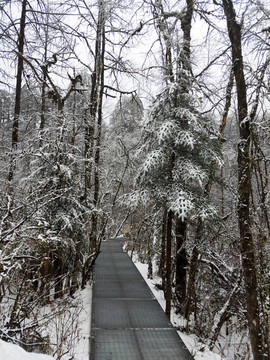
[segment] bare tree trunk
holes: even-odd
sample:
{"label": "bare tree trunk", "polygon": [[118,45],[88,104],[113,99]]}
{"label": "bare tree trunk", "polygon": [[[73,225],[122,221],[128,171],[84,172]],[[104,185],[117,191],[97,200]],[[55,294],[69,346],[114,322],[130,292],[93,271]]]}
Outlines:
{"label": "bare tree trunk", "polygon": [[[44,65],[42,68],[43,75],[42,79],[41,98],[41,105],[40,124],[39,128],[40,132],[40,136],[39,143],[41,147],[43,143],[43,138],[45,125],[46,117],[45,119],[46,107],[46,79],[47,75],[48,65]],[[45,32],[44,53],[44,64],[48,63],[47,62],[48,44],[48,37],[49,31],[48,26],[45,25]]]}
{"label": "bare tree trunk", "polygon": [[[94,140],[94,122],[95,122],[93,117],[91,114],[91,104],[90,107],[90,114],[88,119],[88,114],[86,110],[84,115],[85,139],[85,148],[84,152],[85,160],[85,192],[84,196],[86,199],[91,188],[92,163],[93,154]],[[90,98],[90,104],[91,102],[91,96]]]}
{"label": "bare tree trunk", "polygon": [[235,11],[231,0],[222,0],[223,7],[227,22],[228,31],[232,47],[232,55],[233,67],[237,90],[238,106],[238,116],[240,135],[240,139],[238,149],[238,219],[240,234],[240,249],[242,257],[242,265],[246,294],[247,312],[247,316],[250,338],[254,359],[259,360],[265,359],[264,354],[264,345],[260,325],[257,276],[256,263],[256,259],[251,226],[250,205],[250,199],[252,191],[251,183],[250,134],[250,122],[248,118],[248,112],[246,88],[243,65],[241,35],[241,28],[236,19]]}
{"label": "bare tree trunk", "polygon": [[161,238],[161,252],[160,257],[158,274],[162,279],[162,288],[164,291],[165,287],[166,280],[165,271],[165,266],[166,248],[166,226],[167,212],[165,209],[164,212],[162,219],[162,228],[161,233],[162,231]]}
{"label": "bare tree trunk", "polygon": [[175,288],[175,292],[177,299],[180,304],[183,304],[186,298],[186,293],[187,271],[187,267],[188,263],[186,251],[184,245],[185,245],[186,237],[187,225],[186,221],[180,221],[182,220],[176,217],[175,233],[176,239],[176,259]]}
{"label": "bare tree trunk", "polygon": [[[98,76],[97,109],[97,124],[96,128],[95,137],[96,142],[95,144],[94,167],[94,205],[97,209],[98,206],[100,185],[100,176],[99,172],[100,158],[101,143],[102,127],[102,107],[103,103],[104,81],[104,66],[105,44],[105,8],[104,1],[100,0],[99,5],[99,16],[97,32],[96,53],[96,69]],[[97,211],[93,213],[92,234],[92,244],[93,248],[97,248],[98,234],[98,215]]]}
{"label": "bare tree trunk", "polygon": [[16,83],[15,100],[14,115],[12,127],[12,153],[10,166],[8,176],[8,180],[12,182],[16,166],[15,163],[15,157],[16,157],[15,153],[17,149],[18,145],[18,137],[19,119],[21,108],[21,89],[22,85],[23,63],[23,58],[22,56],[24,48],[25,29],[26,23],[26,16],[27,0],[23,0],[21,14],[20,25],[20,29],[18,41],[18,59],[17,70]]}
{"label": "bare tree trunk", "polygon": [[40,129],[39,127],[40,132],[40,136],[39,143],[41,147],[43,143],[43,137],[45,125],[45,121],[46,103],[46,85],[45,80],[46,78],[44,74],[43,79],[43,80],[41,92],[41,107],[40,124]]}
{"label": "bare tree trunk", "polygon": [[172,211],[169,210],[167,216],[166,238],[166,285],[165,289],[166,307],[165,312],[170,320],[171,310],[172,288],[171,278],[172,274],[172,263],[171,259],[172,253],[171,249],[172,247],[172,229],[173,215]]}
{"label": "bare tree trunk", "polygon": [[188,333],[189,329],[188,330],[190,315],[192,311],[196,312],[196,302],[195,281],[198,267],[199,257],[199,251],[197,246],[195,245],[193,248],[190,263],[189,270],[189,274],[187,287],[186,306],[185,313],[185,317],[187,321],[187,326],[186,330]]}
{"label": "bare tree trunk", "polygon": [[152,260],[153,256],[152,243],[152,236],[151,238],[152,233],[151,228],[149,228],[146,230],[147,242],[147,259],[148,269],[147,278],[152,279],[153,279],[153,267]]}
{"label": "bare tree trunk", "polygon": [[180,54],[179,61],[180,65],[182,68],[191,72],[191,63],[190,59],[191,49],[191,29],[192,25],[191,25],[193,13],[194,11],[194,0],[186,0],[186,9],[185,14],[181,19],[181,27],[183,31],[183,46],[182,50]]}

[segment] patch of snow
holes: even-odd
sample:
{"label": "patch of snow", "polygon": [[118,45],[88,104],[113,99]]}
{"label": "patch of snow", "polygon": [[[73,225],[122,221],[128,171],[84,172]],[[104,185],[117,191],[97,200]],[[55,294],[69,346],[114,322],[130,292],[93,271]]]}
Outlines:
{"label": "patch of snow", "polygon": [[188,335],[182,332],[178,331],[178,333],[181,339],[182,339],[189,350],[194,357],[194,360],[228,360],[230,359],[224,357],[209,350],[209,349],[206,345],[199,341],[197,337],[194,335]]}
{"label": "patch of snow", "polygon": [[91,320],[92,298],[92,286],[88,283],[86,287],[82,292],[80,292],[78,296],[80,296],[82,301],[82,311],[80,312],[79,319],[78,336],[79,340],[76,346],[74,353],[76,360],[89,360],[90,348],[90,342]]}
{"label": "patch of snow", "polygon": [[[66,321],[66,316],[71,316],[70,321],[72,321],[74,315],[74,321],[79,324],[74,324],[74,332],[69,334],[73,339],[67,339],[71,343],[67,345],[68,352],[61,356],[61,360],[68,360],[72,359],[81,360],[89,360],[90,348],[91,308],[92,302],[92,285],[88,283],[84,290],[79,290],[74,294],[73,307],[71,306],[70,311],[66,313],[64,319],[55,317],[54,322],[47,325],[45,330],[49,332],[50,338],[50,342],[57,345],[59,340],[59,335],[56,330],[62,325],[61,321]],[[25,351],[22,347],[0,340],[0,360],[56,360],[57,355],[54,357],[50,355],[40,354]],[[46,306],[41,310],[46,316],[46,313],[50,313],[50,307]],[[78,313],[78,320],[76,317]]]}
{"label": "patch of snow", "polygon": [[2,340],[0,340],[0,359],[3,360],[53,360],[55,359],[51,356],[42,354],[32,353],[27,352],[22,348],[20,346],[5,342]]}

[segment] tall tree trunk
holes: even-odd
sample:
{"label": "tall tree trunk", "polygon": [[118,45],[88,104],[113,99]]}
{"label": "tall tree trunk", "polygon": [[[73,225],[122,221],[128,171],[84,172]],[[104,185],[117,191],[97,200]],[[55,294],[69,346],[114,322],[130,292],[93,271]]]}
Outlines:
{"label": "tall tree trunk", "polygon": [[189,274],[187,288],[186,306],[185,311],[185,317],[187,321],[186,330],[188,333],[189,329],[189,322],[190,316],[192,312],[196,313],[196,299],[195,282],[198,268],[199,256],[199,251],[197,246],[196,244],[193,248],[190,263],[189,270]]}
{"label": "tall tree trunk", "polygon": [[14,115],[12,127],[12,153],[10,166],[8,176],[8,180],[11,181],[13,180],[15,169],[16,168],[15,161],[16,154],[15,153],[17,149],[18,145],[18,137],[19,119],[21,108],[21,91],[22,85],[23,63],[23,58],[22,56],[24,49],[25,27],[26,23],[26,16],[27,0],[23,0],[21,13],[20,24],[20,28],[18,40],[18,59],[17,70],[16,83],[15,100]]}
{"label": "tall tree trunk", "polygon": [[[85,198],[87,198],[89,194],[90,190],[92,186],[92,174],[93,166],[94,148],[96,128],[96,123],[98,110],[100,77],[100,73],[101,69],[100,65],[104,66],[103,61],[105,60],[101,58],[102,47],[102,42],[104,26],[104,9],[101,8],[104,7],[103,0],[99,0],[99,10],[97,28],[96,34],[95,51],[95,62],[93,71],[91,75],[91,86],[90,97],[89,114],[89,118],[87,118],[87,114],[85,112],[85,156],[86,160],[85,175]],[[101,70],[104,72],[104,69]]]}
{"label": "tall tree trunk", "polygon": [[[99,12],[97,32],[96,51],[96,60],[97,88],[97,122],[95,134],[95,143],[94,166],[94,194],[93,199],[96,210],[98,206],[100,185],[100,175],[99,171],[100,159],[101,144],[102,126],[102,107],[103,103],[104,81],[104,66],[105,44],[105,9],[104,0],[99,0]],[[91,245],[94,249],[97,247],[98,235],[98,212],[94,210],[93,214],[92,223]]]}
{"label": "tall tree trunk", "polygon": [[[85,160],[85,195],[84,193],[85,200],[88,196],[91,188],[92,162],[93,155],[94,139],[95,117],[93,117],[91,109],[91,103],[90,106],[89,117],[88,115],[88,111],[86,110],[84,114],[84,120],[85,136],[84,134],[85,140],[84,138],[85,144],[84,154]],[[90,95],[90,97],[90,104],[92,100]]]}
{"label": "tall tree trunk", "polygon": [[240,139],[238,147],[238,219],[240,234],[240,249],[242,257],[242,264],[246,295],[247,312],[247,316],[250,338],[254,359],[259,360],[265,359],[264,354],[264,348],[262,334],[260,326],[257,277],[255,252],[251,226],[250,205],[250,198],[252,191],[251,179],[250,152],[250,122],[247,117],[248,113],[246,86],[243,65],[241,34],[241,28],[236,19],[235,11],[231,0],[222,0],[223,7],[227,22],[228,32],[232,47],[232,58],[234,74],[236,83],[238,104],[238,119],[239,123]]}
{"label": "tall tree trunk", "polygon": [[186,297],[187,263],[188,265],[187,255],[185,247],[186,236],[187,226],[187,222],[180,219],[176,218],[175,230],[176,242],[176,257],[175,288],[175,292],[177,299],[180,304],[184,303]]}
{"label": "tall tree trunk", "polygon": [[[45,119],[46,107],[46,82],[48,67],[48,65],[44,65],[42,68],[42,78],[41,99],[41,106],[40,123],[39,130],[40,132],[39,137],[40,135],[39,143],[40,147],[42,146],[43,142],[44,131],[46,118]],[[45,31],[44,52],[44,64],[47,64],[48,44],[48,40],[49,30],[47,25],[45,25]]]}
{"label": "tall tree trunk", "polygon": [[46,103],[46,85],[45,80],[46,82],[46,77],[43,73],[43,80],[41,92],[41,105],[40,124],[40,129],[39,127],[40,133],[39,143],[40,147],[41,147],[43,143],[44,130],[45,126],[45,121]]}
{"label": "tall tree trunk", "polygon": [[158,274],[162,279],[162,288],[165,289],[166,279],[165,272],[165,268],[166,260],[165,262],[166,250],[166,228],[167,216],[167,212],[165,209],[163,212],[162,221],[161,240],[161,250],[159,266]]}
{"label": "tall tree trunk", "polygon": [[181,27],[183,31],[183,47],[181,52],[180,53],[179,62],[181,67],[186,70],[191,72],[192,71],[191,66],[190,56],[191,52],[191,29],[192,25],[191,25],[193,13],[194,11],[194,0],[186,0],[186,10],[185,14],[181,19]]}
{"label": "tall tree trunk", "polygon": [[172,211],[169,210],[167,216],[166,237],[166,285],[165,289],[166,307],[165,312],[170,320],[171,310],[172,288],[171,273],[172,275],[172,263],[171,259],[172,255],[172,229],[173,215]]}

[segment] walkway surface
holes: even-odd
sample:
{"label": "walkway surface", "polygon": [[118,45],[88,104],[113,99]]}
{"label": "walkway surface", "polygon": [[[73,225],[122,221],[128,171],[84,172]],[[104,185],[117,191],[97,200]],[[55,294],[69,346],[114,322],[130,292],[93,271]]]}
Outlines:
{"label": "walkway surface", "polygon": [[115,238],[102,242],[101,251],[96,262],[94,274],[92,313],[91,348],[90,360],[189,360],[193,359],[152,293],[148,286],[128,255],[122,251],[123,238]]}

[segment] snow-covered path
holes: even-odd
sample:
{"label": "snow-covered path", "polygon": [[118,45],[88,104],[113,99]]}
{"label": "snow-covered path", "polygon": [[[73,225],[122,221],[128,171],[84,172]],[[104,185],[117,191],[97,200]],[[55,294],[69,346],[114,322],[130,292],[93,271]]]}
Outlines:
{"label": "snow-covered path", "polygon": [[122,252],[123,237],[118,239],[111,239],[102,243],[101,252],[96,263],[94,275],[92,328],[91,360],[119,359],[138,360],[162,360],[189,360],[193,359],[172,325],[168,319],[139,272],[127,254]]}

